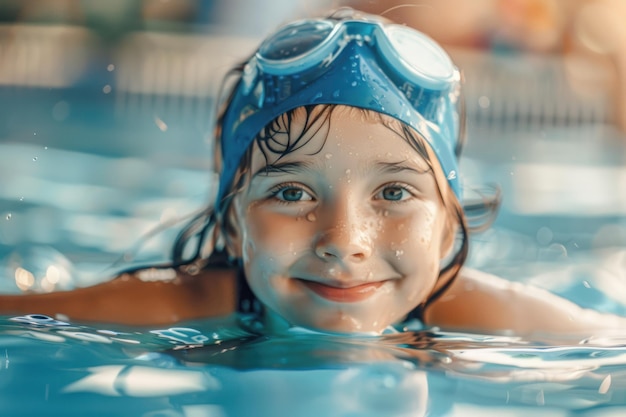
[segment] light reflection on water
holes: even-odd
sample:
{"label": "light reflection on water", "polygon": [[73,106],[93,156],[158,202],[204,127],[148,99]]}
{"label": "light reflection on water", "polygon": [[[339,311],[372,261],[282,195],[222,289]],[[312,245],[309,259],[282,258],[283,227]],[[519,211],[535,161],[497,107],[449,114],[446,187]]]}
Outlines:
{"label": "light reflection on water", "polygon": [[609,335],[583,340],[571,338],[533,340],[516,337],[443,332],[432,330],[399,333],[381,337],[344,337],[315,334],[291,334],[287,336],[264,336],[251,333],[238,326],[235,318],[192,322],[168,329],[102,328],[83,326],[34,315],[3,318],[0,322],[0,395],[3,405],[3,415],[58,415],[177,416],[310,416],[323,415],[394,416],[443,415],[464,416],[493,412],[503,416],[540,415],[593,415],[601,410],[617,413],[626,411],[626,350],[623,337]]}

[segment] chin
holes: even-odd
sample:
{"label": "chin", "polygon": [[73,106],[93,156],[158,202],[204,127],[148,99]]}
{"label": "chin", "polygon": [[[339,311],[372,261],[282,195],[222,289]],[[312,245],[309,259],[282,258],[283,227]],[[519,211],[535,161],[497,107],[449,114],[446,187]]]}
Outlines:
{"label": "chin", "polygon": [[335,314],[329,315],[325,315],[326,317],[321,317],[317,316],[315,320],[297,320],[302,324],[297,325],[321,332],[342,333],[354,334],[363,333],[369,334],[374,333],[378,334],[384,331],[387,327],[393,323],[386,320],[384,322],[371,317],[361,317],[344,313],[338,310]]}

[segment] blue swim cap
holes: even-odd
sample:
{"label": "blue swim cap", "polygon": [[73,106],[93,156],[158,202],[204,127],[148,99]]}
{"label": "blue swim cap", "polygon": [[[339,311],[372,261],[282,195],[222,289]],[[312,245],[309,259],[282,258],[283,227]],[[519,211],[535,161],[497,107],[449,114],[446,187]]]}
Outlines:
{"label": "blue swim cap", "polygon": [[460,76],[459,72],[443,49],[432,40],[418,31],[399,25],[383,23],[373,15],[363,19],[324,19],[299,21],[287,26],[268,38],[245,66],[243,76],[236,86],[222,119],[221,142],[222,164],[217,203],[221,204],[223,198],[228,192],[242,157],[262,129],[281,114],[305,105],[327,104],[354,106],[388,115],[410,126],[426,140],[436,155],[451,188],[459,199],[461,192],[458,176],[457,154],[460,147],[459,117]]}

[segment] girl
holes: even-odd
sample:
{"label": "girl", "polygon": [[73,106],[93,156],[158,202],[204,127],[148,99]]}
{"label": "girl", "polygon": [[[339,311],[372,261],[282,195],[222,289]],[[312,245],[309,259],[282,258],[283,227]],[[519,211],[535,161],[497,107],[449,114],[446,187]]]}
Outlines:
{"label": "girl", "polygon": [[[463,116],[459,72],[439,45],[417,31],[344,8],[325,19],[299,21],[286,26],[265,40],[253,56],[229,75],[232,88],[222,106],[215,133],[219,187],[215,207],[201,214],[183,230],[174,248],[175,271],[169,284],[143,282],[154,270],[133,271],[110,283],[85,290],[98,300],[111,300],[111,291],[116,292],[115,305],[120,316],[129,317],[124,298],[133,306],[140,288],[152,287],[139,298],[151,307],[144,312],[142,324],[177,320],[230,311],[232,288],[212,286],[216,276],[232,283],[233,270],[238,274],[239,311],[255,314],[268,332],[301,327],[323,332],[378,333],[417,322],[448,329],[487,332],[588,332],[619,328],[624,319],[587,311],[549,293],[462,268],[468,249],[468,230],[457,163],[463,140]],[[47,306],[75,318],[85,318],[84,310],[64,306],[58,299]],[[10,312],[32,312],[37,304],[28,304],[23,295]],[[105,308],[98,318],[111,322],[111,311]],[[484,208],[495,210],[486,200]],[[159,284],[164,293],[153,290]]]}

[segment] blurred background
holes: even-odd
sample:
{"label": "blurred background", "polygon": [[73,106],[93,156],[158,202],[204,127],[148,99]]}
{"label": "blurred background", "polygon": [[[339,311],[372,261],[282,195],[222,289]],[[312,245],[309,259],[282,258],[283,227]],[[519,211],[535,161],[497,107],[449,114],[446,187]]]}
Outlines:
{"label": "blurred background", "polygon": [[211,130],[214,118],[214,103],[224,71],[250,53],[258,42],[278,25],[296,17],[316,15],[342,5],[382,14],[400,23],[416,27],[442,43],[464,74],[468,122],[468,143],[462,162],[466,189],[494,182],[503,188],[503,205],[493,229],[475,237],[470,264],[512,279],[525,279],[568,294],[582,303],[609,304],[616,310],[626,298],[626,53],[626,2],[619,0],[492,0],[346,1],[314,0],[0,0],[0,292],[51,291],[90,285],[106,279],[125,266],[167,261],[171,244],[185,219],[210,201],[213,191]]}

